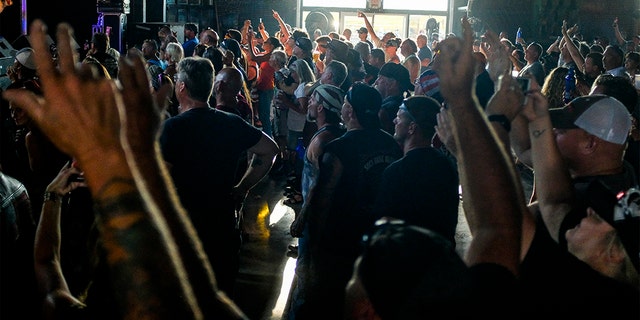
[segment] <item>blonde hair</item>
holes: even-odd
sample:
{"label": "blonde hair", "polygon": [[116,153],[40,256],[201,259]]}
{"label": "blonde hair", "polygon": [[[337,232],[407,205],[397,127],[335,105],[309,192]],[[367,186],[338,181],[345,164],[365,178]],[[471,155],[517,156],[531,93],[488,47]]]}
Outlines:
{"label": "blonde hair", "polygon": [[306,83],[313,82],[315,81],[315,77],[309,65],[305,60],[301,59],[297,59],[290,65],[290,69],[294,70],[298,75],[300,80],[298,81],[301,83]]}
{"label": "blonde hair", "polygon": [[178,62],[184,58],[184,50],[182,46],[180,44],[171,42],[167,44],[166,49],[166,53],[170,58],[173,62]]}

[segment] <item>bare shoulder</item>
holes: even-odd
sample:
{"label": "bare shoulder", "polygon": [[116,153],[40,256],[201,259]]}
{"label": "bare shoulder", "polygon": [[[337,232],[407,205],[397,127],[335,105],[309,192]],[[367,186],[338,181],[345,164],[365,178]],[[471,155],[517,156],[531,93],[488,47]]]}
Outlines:
{"label": "bare shoulder", "polygon": [[337,138],[335,134],[329,131],[323,131],[315,136],[310,142],[308,148],[308,154],[309,158],[316,166],[319,162],[319,157],[323,154],[325,146],[330,142]]}

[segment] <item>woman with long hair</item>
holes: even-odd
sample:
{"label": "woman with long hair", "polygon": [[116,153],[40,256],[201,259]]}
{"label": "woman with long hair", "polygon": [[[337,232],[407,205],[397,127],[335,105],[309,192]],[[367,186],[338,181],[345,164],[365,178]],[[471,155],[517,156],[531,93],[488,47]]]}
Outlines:
{"label": "woman with long hair", "polygon": [[556,108],[563,107],[564,103],[563,99],[565,84],[565,78],[568,73],[569,69],[565,67],[556,67],[546,77],[542,87],[541,92],[547,99],[549,103],[549,108]]}

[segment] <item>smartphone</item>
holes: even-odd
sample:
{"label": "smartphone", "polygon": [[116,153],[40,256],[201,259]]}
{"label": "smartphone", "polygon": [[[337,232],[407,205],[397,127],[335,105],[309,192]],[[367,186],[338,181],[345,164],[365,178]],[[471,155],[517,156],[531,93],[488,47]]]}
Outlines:
{"label": "smartphone", "polygon": [[259,24],[262,24],[262,18],[259,18]]}

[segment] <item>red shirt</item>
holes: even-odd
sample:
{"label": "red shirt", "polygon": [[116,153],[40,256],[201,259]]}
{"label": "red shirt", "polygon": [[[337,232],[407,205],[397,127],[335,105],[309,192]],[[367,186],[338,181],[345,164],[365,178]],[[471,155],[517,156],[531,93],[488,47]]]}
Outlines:
{"label": "red shirt", "polygon": [[275,88],[274,75],[276,70],[270,65],[268,61],[265,61],[259,64],[259,75],[256,84],[256,89],[261,91],[272,90]]}

